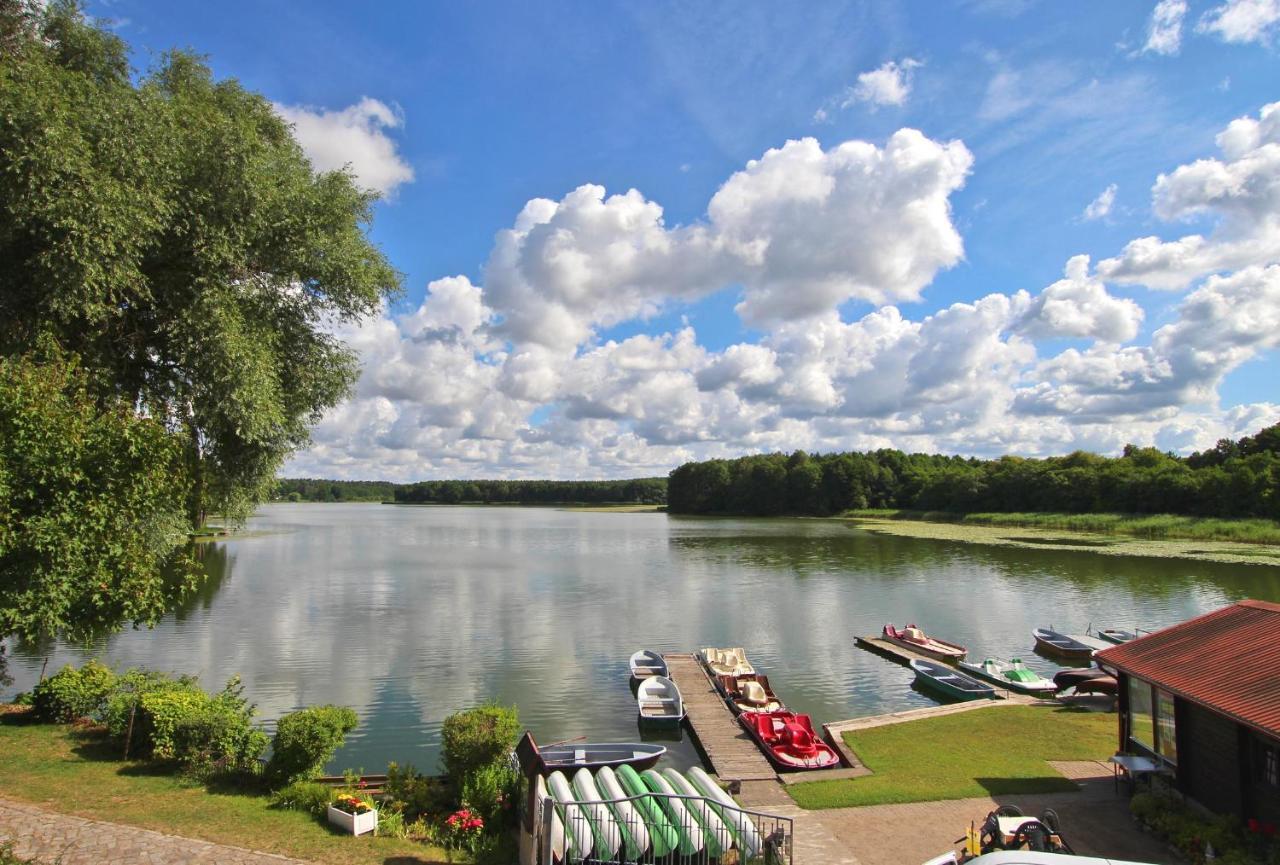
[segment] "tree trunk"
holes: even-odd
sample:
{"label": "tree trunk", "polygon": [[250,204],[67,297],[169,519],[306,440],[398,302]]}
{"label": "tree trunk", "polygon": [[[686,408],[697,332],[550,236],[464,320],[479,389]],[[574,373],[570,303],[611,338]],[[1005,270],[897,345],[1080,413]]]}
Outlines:
{"label": "tree trunk", "polygon": [[207,515],[205,508],[205,481],[202,448],[200,432],[195,420],[193,406],[188,402],[186,422],[190,442],[189,455],[192,482],[189,497],[189,517],[193,531],[202,529]]}

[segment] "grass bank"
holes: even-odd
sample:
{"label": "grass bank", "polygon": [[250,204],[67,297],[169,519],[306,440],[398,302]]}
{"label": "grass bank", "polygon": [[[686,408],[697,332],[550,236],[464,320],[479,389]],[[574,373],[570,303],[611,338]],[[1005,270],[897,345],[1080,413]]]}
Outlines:
{"label": "grass bank", "polygon": [[947,715],[847,732],[844,740],[874,774],[857,778],[788,785],[787,791],[801,807],[813,809],[966,798],[983,796],[1072,791],[1077,787],[1047,764],[1049,760],[1104,760],[1115,751],[1116,715],[1062,707],[1009,706]]}
{"label": "grass bank", "polygon": [[1208,518],[1163,514],[1127,514],[1109,513],[1087,514],[1052,513],[962,513],[884,509],[865,509],[847,512],[846,516],[891,520],[922,521],[984,526],[1034,528],[1100,534],[1131,536],[1149,540],[1178,539],[1280,545],[1280,523],[1270,520],[1246,518],[1236,519]]}
{"label": "grass bank", "polygon": [[297,858],[342,865],[381,865],[386,862],[423,863],[447,861],[445,851],[403,839],[363,836],[356,838],[336,833],[306,813],[271,809],[265,796],[214,790],[180,779],[146,762],[120,762],[115,752],[108,749],[100,734],[63,725],[25,724],[14,714],[0,715],[0,777],[4,778],[3,795],[65,813]]}

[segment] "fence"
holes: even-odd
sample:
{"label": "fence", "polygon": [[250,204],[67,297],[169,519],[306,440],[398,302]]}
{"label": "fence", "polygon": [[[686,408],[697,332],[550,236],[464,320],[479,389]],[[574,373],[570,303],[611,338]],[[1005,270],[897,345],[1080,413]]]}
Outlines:
{"label": "fence", "polygon": [[597,863],[708,865],[792,865],[792,819],[750,810],[698,796],[653,793],[639,796],[582,803],[557,804],[553,798],[534,799],[533,829],[537,865]]}

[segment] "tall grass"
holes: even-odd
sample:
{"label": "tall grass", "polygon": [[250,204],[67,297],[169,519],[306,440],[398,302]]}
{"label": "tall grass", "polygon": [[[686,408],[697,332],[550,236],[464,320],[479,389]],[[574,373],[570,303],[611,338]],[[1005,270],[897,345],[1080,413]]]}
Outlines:
{"label": "tall grass", "polygon": [[884,509],[864,509],[848,512],[848,516],[1007,527],[1034,528],[1135,536],[1146,539],[1184,539],[1210,541],[1230,541],[1259,544],[1280,544],[1280,523],[1271,520],[1251,518],[1231,519],[1198,517],[1164,514],[1089,513],[1085,514],[1051,513],[962,513]]}

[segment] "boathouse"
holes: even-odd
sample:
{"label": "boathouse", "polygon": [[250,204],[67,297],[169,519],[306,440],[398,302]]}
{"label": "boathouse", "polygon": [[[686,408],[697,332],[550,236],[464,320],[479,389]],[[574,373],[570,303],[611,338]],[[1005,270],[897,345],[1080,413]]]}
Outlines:
{"label": "boathouse", "polygon": [[1150,756],[1172,779],[1179,792],[1213,811],[1280,823],[1280,604],[1246,600],[1097,653],[1099,663],[1119,673],[1119,751]]}

